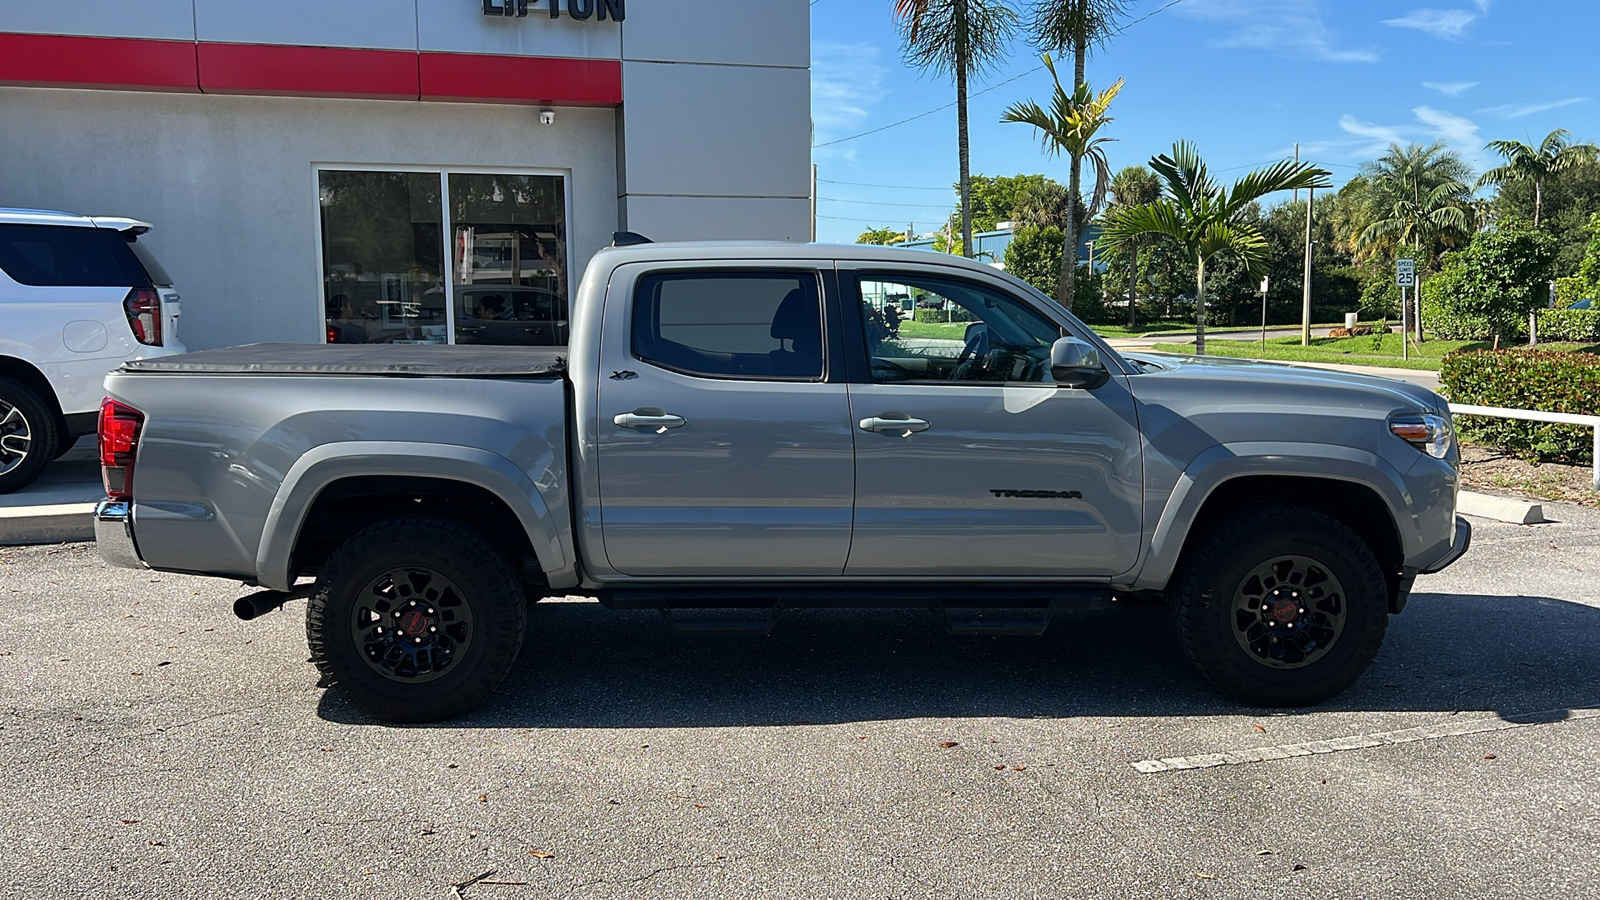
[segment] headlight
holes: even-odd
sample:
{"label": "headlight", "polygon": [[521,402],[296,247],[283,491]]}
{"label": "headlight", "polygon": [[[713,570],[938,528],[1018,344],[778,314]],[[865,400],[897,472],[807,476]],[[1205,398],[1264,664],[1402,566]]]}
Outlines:
{"label": "headlight", "polygon": [[1442,459],[1449,453],[1454,437],[1451,422],[1447,417],[1433,414],[1422,414],[1398,417],[1391,420],[1389,426],[1392,433],[1434,457]]}

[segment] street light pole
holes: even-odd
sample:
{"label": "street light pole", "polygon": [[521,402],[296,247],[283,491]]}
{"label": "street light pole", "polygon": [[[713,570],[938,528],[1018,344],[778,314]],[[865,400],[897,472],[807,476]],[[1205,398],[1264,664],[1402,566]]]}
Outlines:
{"label": "street light pole", "polygon": [[1267,336],[1267,326],[1266,322],[1267,314],[1267,297],[1270,281],[1270,276],[1264,276],[1260,283],[1259,290],[1262,300],[1261,329],[1261,341],[1263,348],[1265,348]]}

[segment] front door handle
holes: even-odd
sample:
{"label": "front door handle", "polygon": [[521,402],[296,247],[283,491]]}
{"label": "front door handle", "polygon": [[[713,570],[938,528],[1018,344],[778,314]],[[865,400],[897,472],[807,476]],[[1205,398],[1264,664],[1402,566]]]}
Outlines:
{"label": "front door handle", "polygon": [[686,425],[686,419],[681,416],[666,413],[659,409],[643,408],[629,413],[618,414],[612,419],[616,425],[626,428],[647,428],[659,434],[671,429]]}
{"label": "front door handle", "polygon": [[928,430],[932,426],[929,421],[896,413],[890,413],[885,415],[864,418],[859,421],[858,426],[865,431],[877,433],[898,433],[903,437],[909,437],[911,434]]}

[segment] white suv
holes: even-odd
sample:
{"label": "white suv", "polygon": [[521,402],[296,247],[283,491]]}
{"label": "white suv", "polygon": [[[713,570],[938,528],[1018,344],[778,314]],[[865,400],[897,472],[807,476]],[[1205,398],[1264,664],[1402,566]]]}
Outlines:
{"label": "white suv", "polygon": [[105,374],[125,360],[186,352],[175,333],[180,303],[169,276],[138,238],[152,226],[127,218],[87,217],[52,211],[0,209],[0,495],[17,490],[36,479],[47,463],[70,448],[78,437],[95,432]]}

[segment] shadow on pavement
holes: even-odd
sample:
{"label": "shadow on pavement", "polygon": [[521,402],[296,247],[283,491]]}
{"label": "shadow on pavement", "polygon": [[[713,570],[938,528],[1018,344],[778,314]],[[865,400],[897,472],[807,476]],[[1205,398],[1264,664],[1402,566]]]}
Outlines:
{"label": "shadow on pavement", "polygon": [[[1119,607],[1096,613],[1059,613],[1043,638],[947,636],[938,617],[921,610],[787,611],[770,637],[678,636],[657,612],[612,612],[592,603],[539,604],[530,611],[529,638],[513,674],[477,713],[436,727],[620,728],[766,726],[934,717],[1032,717],[1232,715],[1248,709],[1209,689],[1180,657],[1165,608]],[[1507,717],[1596,703],[1600,689],[1600,609],[1543,597],[1416,594],[1403,615],[1391,618],[1388,636],[1376,663],[1354,687],[1316,711],[1495,711]],[[335,691],[327,691],[318,710],[323,719],[350,724],[375,724]]]}

